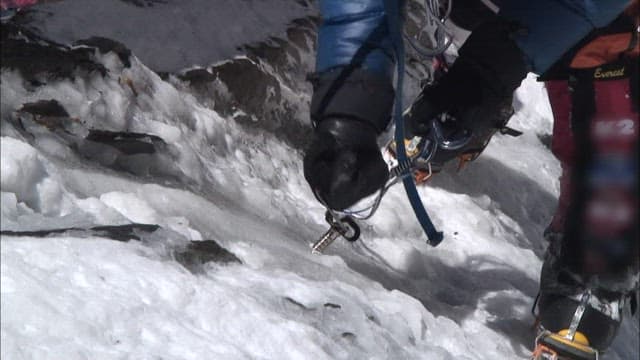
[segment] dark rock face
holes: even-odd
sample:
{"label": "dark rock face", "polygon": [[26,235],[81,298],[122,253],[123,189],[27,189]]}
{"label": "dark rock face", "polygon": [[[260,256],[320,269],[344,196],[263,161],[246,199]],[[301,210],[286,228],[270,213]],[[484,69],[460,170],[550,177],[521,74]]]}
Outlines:
{"label": "dark rock face", "polygon": [[[117,241],[125,242],[132,241],[146,241],[152,235],[166,230],[155,224],[145,224],[131,223],[133,224],[118,225],[98,226],[87,228],[69,228],[51,229],[32,231],[10,231],[2,230],[0,234],[4,236],[36,237],[43,238],[55,236],[66,235],[77,237],[101,237]],[[235,255],[219,245],[215,240],[203,240],[201,241],[189,241],[185,247],[179,247],[170,249],[169,255],[190,271],[197,274],[204,272],[204,265],[209,263],[230,264],[232,263],[241,264],[241,260]],[[178,236],[174,234],[169,234],[172,236]],[[157,238],[153,239],[157,242]]]}
{"label": "dark rock face", "polygon": [[6,230],[0,231],[0,234],[8,236],[50,237],[67,233],[76,236],[99,236],[118,241],[126,242],[132,240],[141,240],[142,234],[149,234],[158,230],[161,226],[150,224],[134,224],[103,226],[92,227],[87,229],[77,228],[70,228],[52,229],[32,231],[10,231]]}
{"label": "dark rock face", "polygon": [[62,105],[60,105],[57,101],[52,99],[53,100],[41,100],[36,102],[30,103],[25,103],[19,111],[31,114],[35,116],[62,117],[68,117],[69,115]]}
{"label": "dark rock face", "polygon": [[120,132],[116,132],[100,130],[91,130],[85,139],[90,141],[107,145],[116,149],[125,155],[146,154],[155,154],[159,149],[167,144],[158,136],[141,133]]}
{"label": "dark rock face", "polygon": [[29,82],[33,85],[37,85],[45,83],[51,79],[73,78],[80,73],[99,73],[104,77],[107,73],[107,69],[94,58],[95,51],[105,54],[113,51],[119,58],[125,67],[131,67],[131,51],[123,44],[103,37],[93,37],[75,42],[73,47],[55,43],[21,25],[22,21],[29,16],[29,10],[24,13],[20,13],[10,21],[2,24],[1,31],[2,44],[0,56],[2,68],[16,70]]}
{"label": "dark rock face", "polygon": [[221,0],[109,0],[63,1],[37,0],[38,4],[18,12],[13,18],[22,17],[25,12],[30,12],[29,19],[21,24],[61,44],[74,44],[79,40],[97,36],[115,40],[124,44],[148,67],[154,71],[175,73],[198,64],[203,66],[245,55],[241,48],[246,44],[259,42],[274,36],[281,37],[291,20],[317,13],[315,0],[241,0],[237,1]]}
{"label": "dark rock face", "polygon": [[208,68],[192,69],[178,76],[202,103],[209,104],[218,112],[226,116],[231,116],[249,132],[257,133],[266,132],[275,136],[294,148],[301,149],[310,141],[312,131],[308,117],[308,104],[299,101],[302,94],[310,95],[311,87],[305,80],[308,73],[313,71],[313,53],[315,48],[316,26],[319,20],[314,17],[295,19],[289,26],[284,38],[272,38],[263,42],[246,45],[240,49],[246,53],[246,57],[236,59]]}
{"label": "dark rock face", "polygon": [[[301,149],[309,142],[312,130],[308,118],[307,105],[292,97],[310,93],[310,86],[305,80],[306,74],[312,71],[312,65],[317,18],[310,17],[293,20],[286,32],[285,39],[271,38],[267,41],[243,46],[240,50],[248,55],[244,58],[239,58],[208,68],[192,69],[178,76],[201,102],[210,106],[223,115],[232,116],[250,132],[267,132],[296,148]],[[19,71],[24,78],[34,86],[47,83],[50,79],[73,78],[82,72],[98,72],[104,77],[108,70],[94,59],[94,53],[115,53],[125,67],[130,67],[132,53],[124,44],[102,37],[93,37],[75,42],[73,47],[53,43],[21,25],[21,21],[28,22],[23,18],[29,16],[28,12],[18,15],[8,23],[2,25],[2,67]],[[134,1],[136,6],[150,6],[149,2]]]}
{"label": "dark rock face", "polygon": [[193,273],[204,273],[204,265],[211,262],[225,264],[235,263],[239,264],[243,263],[235,255],[219,245],[215,240],[203,240],[201,241],[191,241],[186,248],[175,252],[174,256],[176,260],[186,268]]}
{"label": "dark rock face", "polygon": [[183,74],[177,75],[180,79],[189,83],[193,87],[200,87],[205,86],[209,83],[214,82],[217,78],[216,76],[206,69],[199,68],[197,69],[189,70]]}
{"label": "dark rock face", "polygon": [[282,102],[281,90],[275,77],[260,68],[259,65],[248,59],[239,59],[234,61],[226,63],[212,69],[216,78],[225,84],[232,98],[230,104],[225,104],[232,109],[241,106],[241,108],[250,114],[258,116],[265,115],[266,109],[270,104]]}
{"label": "dark rock face", "polygon": [[103,66],[92,59],[94,49],[88,48],[82,48],[74,49],[47,41],[21,26],[12,23],[2,24],[1,33],[2,43],[0,55],[2,68],[17,70],[29,82],[35,85],[45,83],[50,79],[69,78],[75,77],[76,71],[98,72],[104,76],[107,71]]}
{"label": "dark rock face", "polygon": [[[42,100],[31,103],[26,103],[16,112],[23,115],[30,114],[34,122],[46,127],[50,130],[60,129],[64,129],[68,122],[73,121],[64,107],[55,100]],[[22,129],[25,129],[23,122],[21,124]]]}
{"label": "dark rock face", "polygon": [[161,138],[150,134],[102,130],[89,128],[79,119],[71,118],[65,108],[58,102],[52,99],[23,104],[11,121],[15,121],[16,127],[27,139],[33,139],[39,136],[53,136],[59,141],[66,144],[80,156],[106,167],[119,171],[123,171],[140,176],[160,175],[171,179],[179,177],[180,171],[172,166],[170,146]]}
{"label": "dark rock face", "polygon": [[142,177],[152,177],[179,180],[181,174],[180,170],[174,165],[172,159],[173,155],[169,145],[161,138],[151,134],[124,132],[116,132],[101,130],[89,130],[88,135],[82,139],[75,139],[70,145],[80,156],[117,171],[122,171]]}
{"label": "dark rock face", "polygon": [[158,230],[160,227],[154,224],[126,224],[128,225],[112,226],[102,226],[94,227],[89,230],[93,231],[97,235],[120,241],[141,240],[140,233],[152,233]]}
{"label": "dark rock face", "polygon": [[99,51],[104,54],[111,52],[114,52],[119,58],[125,67],[131,67],[131,60],[130,60],[132,53],[125,45],[117,41],[102,37],[90,37],[90,38],[78,41],[73,44],[76,45],[82,45],[97,49]]}

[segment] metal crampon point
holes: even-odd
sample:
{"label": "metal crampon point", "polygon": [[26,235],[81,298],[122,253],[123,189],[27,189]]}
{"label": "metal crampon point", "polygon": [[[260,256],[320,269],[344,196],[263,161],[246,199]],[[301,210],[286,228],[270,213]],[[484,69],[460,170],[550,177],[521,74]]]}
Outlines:
{"label": "metal crampon point", "polygon": [[325,219],[330,226],[329,230],[327,230],[319,240],[312,245],[312,253],[317,254],[322,254],[323,251],[340,236],[344,237],[347,241],[354,242],[360,237],[360,229],[351,216],[339,217],[339,221],[328,209],[325,214]]}

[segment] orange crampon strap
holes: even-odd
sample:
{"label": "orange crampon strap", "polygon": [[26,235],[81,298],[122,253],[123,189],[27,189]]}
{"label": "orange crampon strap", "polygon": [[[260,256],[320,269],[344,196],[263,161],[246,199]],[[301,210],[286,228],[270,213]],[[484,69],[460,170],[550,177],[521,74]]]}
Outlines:
{"label": "orange crampon strap", "polygon": [[431,170],[420,169],[416,169],[413,173],[414,179],[416,185],[421,185],[426,183],[432,177],[433,173]]}
{"label": "orange crampon strap", "polygon": [[479,156],[482,151],[481,149],[480,151],[467,153],[462,154],[458,156],[458,164],[457,171],[461,171],[468,163],[474,160]]}
{"label": "orange crampon strap", "polygon": [[534,350],[533,354],[532,355],[531,360],[559,360],[557,352],[550,348],[542,344],[538,344]]}

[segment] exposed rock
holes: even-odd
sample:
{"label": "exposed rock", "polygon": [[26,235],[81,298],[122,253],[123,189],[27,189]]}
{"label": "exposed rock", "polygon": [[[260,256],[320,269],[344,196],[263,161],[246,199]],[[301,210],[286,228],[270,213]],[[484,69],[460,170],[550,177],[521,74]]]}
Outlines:
{"label": "exposed rock", "polygon": [[368,314],[367,319],[370,321],[378,325],[381,325],[380,321],[373,315],[369,315]]}
{"label": "exposed rock", "polygon": [[131,224],[119,225],[100,226],[92,227],[88,229],[76,228],[70,228],[52,229],[32,231],[14,231],[4,230],[0,231],[0,235],[11,236],[46,237],[68,233],[77,236],[89,237],[90,236],[99,236],[118,241],[141,240],[141,233],[152,233],[161,228],[157,225],[149,224],[140,224],[135,223]]}
{"label": "exposed rock", "polygon": [[[64,129],[66,124],[73,120],[70,118],[68,113],[64,107],[55,100],[41,100],[36,102],[23,104],[21,108],[16,110],[22,122],[22,115],[30,114],[33,121],[51,130],[60,129]],[[24,122],[20,124],[25,128]]]}
{"label": "exposed rock", "polygon": [[90,129],[78,119],[71,118],[63,107],[55,100],[43,100],[37,102],[24,104],[16,113],[15,121],[17,129],[24,134],[26,138],[33,139],[39,136],[50,136],[67,145],[82,157],[89,159],[103,166],[119,171],[125,171],[139,176],[160,175],[171,179],[179,177],[180,171],[175,165],[168,145],[162,138],[150,134]]}
{"label": "exposed rock", "polygon": [[[139,241],[144,241],[146,236],[157,232],[162,229],[159,225],[151,224],[143,224],[133,223],[131,224],[119,225],[97,226],[85,229],[81,228],[69,228],[51,229],[31,231],[17,231],[1,230],[0,234],[4,236],[36,237],[43,238],[63,235],[67,235],[75,237],[101,237],[117,241],[127,242],[132,240]],[[190,241],[186,247],[173,250],[173,258],[194,273],[200,273],[204,272],[203,265],[212,262],[224,264],[235,263],[242,264],[241,260],[213,240],[205,240],[201,241]]]}
{"label": "exposed rock", "polygon": [[351,341],[355,341],[357,337],[356,335],[350,332],[343,332],[341,335],[341,337],[345,338],[347,340]]}
{"label": "exposed rock", "polygon": [[537,136],[540,141],[547,149],[551,150],[552,148],[552,144],[553,138],[551,134],[538,134]]}
{"label": "exposed rock", "polygon": [[269,109],[275,104],[279,104],[282,100],[281,90],[278,82],[276,78],[259,67],[258,64],[248,59],[239,59],[229,62],[227,62],[212,69],[216,77],[220,79],[225,85],[232,97],[230,107],[222,110],[229,110],[232,108],[240,107],[246,113],[254,115],[259,118],[268,115]]}
{"label": "exposed rock", "polygon": [[286,39],[273,37],[263,42],[247,45],[239,49],[246,53],[247,57],[231,60],[207,69],[202,68],[190,70],[178,76],[181,80],[185,81],[193,93],[203,104],[208,104],[224,116],[231,116],[249,132],[268,132],[295,148],[302,149],[309,141],[312,133],[310,124],[307,120],[307,108],[297,97],[310,92],[310,85],[304,81],[306,74],[312,70],[312,55],[315,45],[315,30],[318,19],[311,17],[293,20],[286,33]]}
{"label": "exposed rock", "polygon": [[316,38],[316,34],[317,26],[320,21],[317,17],[310,16],[293,20],[286,32],[285,39],[272,37],[269,40],[258,43],[246,45],[243,50],[247,52],[248,57],[254,61],[259,63],[263,63],[274,69],[277,76],[284,81],[286,86],[297,91],[309,92],[311,88],[305,80],[308,73],[314,71]]}
{"label": "exposed rock", "polygon": [[16,112],[16,116],[10,120],[15,121],[16,129],[22,133],[26,139],[34,139],[38,137],[51,137],[68,146],[80,156],[100,165],[118,171],[124,171],[139,176],[153,176],[170,180],[176,180],[180,177],[181,171],[176,164],[170,146],[161,138],[155,135],[138,133],[89,129],[81,120],[65,116],[66,111],[55,99],[26,104]]}
{"label": "exposed rock", "polygon": [[111,52],[114,52],[119,58],[125,67],[131,67],[131,61],[130,59],[132,54],[131,50],[127,48],[124,44],[114,40],[102,37],[91,37],[91,38],[80,40],[74,43],[74,45],[82,45],[97,49],[99,51],[104,54]]}
{"label": "exposed rock", "polygon": [[196,68],[198,69],[193,69],[188,71],[183,74],[177,75],[181,80],[188,81],[192,86],[205,85],[214,82],[218,77],[206,69],[200,68]]}
{"label": "exposed rock", "polygon": [[141,240],[140,233],[152,233],[158,230],[160,226],[153,224],[126,224],[128,225],[108,226],[99,226],[91,228],[91,229],[96,235],[109,238],[115,240],[120,241]]}
{"label": "exposed rock", "polygon": [[330,303],[326,303],[325,302],[324,307],[328,308],[337,309],[341,309],[341,306],[337,304]]}
{"label": "exposed rock", "polygon": [[285,300],[289,303],[294,305],[304,310],[312,310],[312,309],[289,297],[284,297],[284,301]]}
{"label": "exposed rock", "polygon": [[157,136],[143,133],[115,132],[102,130],[89,130],[87,137],[80,139],[67,139],[72,147],[80,156],[117,171],[124,171],[139,176],[145,177],[149,176],[176,180],[180,177],[181,171],[176,165],[169,147],[164,140]]}
{"label": "exposed rock", "polygon": [[211,262],[226,264],[235,263],[242,264],[241,260],[232,253],[222,247],[215,240],[204,240],[200,241],[191,241],[185,249],[176,251],[174,255],[175,259],[193,273],[200,273],[204,272],[204,265]]}
{"label": "exposed rock", "polygon": [[101,130],[90,130],[86,140],[108,145],[116,149],[125,155],[144,154],[153,154],[157,152],[159,147],[166,146],[164,140],[157,136],[143,133],[116,132]]}
{"label": "exposed rock", "polygon": [[79,119],[71,117],[64,107],[55,99],[49,100],[40,100],[35,102],[23,104],[21,108],[15,111],[15,116],[10,117],[10,121],[15,122],[18,130],[32,137],[45,132],[49,132],[58,133],[63,132],[67,134],[81,137],[87,134],[84,126]]}
{"label": "exposed rock", "polygon": [[93,60],[93,48],[71,48],[50,42],[34,33],[16,24],[10,22],[1,25],[1,32],[2,44],[0,53],[1,67],[19,71],[26,80],[34,85],[45,83],[50,79],[65,78],[74,78],[76,71],[99,72],[103,77],[107,72],[106,68]]}
{"label": "exposed rock", "polygon": [[69,115],[65,108],[55,100],[41,100],[36,102],[30,103],[25,103],[18,111],[29,113],[35,115],[51,117],[68,117]]}

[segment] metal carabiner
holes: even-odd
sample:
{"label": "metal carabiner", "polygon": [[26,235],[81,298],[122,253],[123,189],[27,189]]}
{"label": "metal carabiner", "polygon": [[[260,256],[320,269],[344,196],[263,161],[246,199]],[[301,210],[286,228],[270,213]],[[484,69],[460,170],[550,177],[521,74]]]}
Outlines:
{"label": "metal carabiner", "polygon": [[462,148],[469,143],[473,135],[469,130],[463,129],[463,133],[457,137],[452,137],[446,138],[443,131],[441,124],[438,120],[434,119],[432,122],[432,128],[435,140],[439,147],[445,150],[458,150]]}

